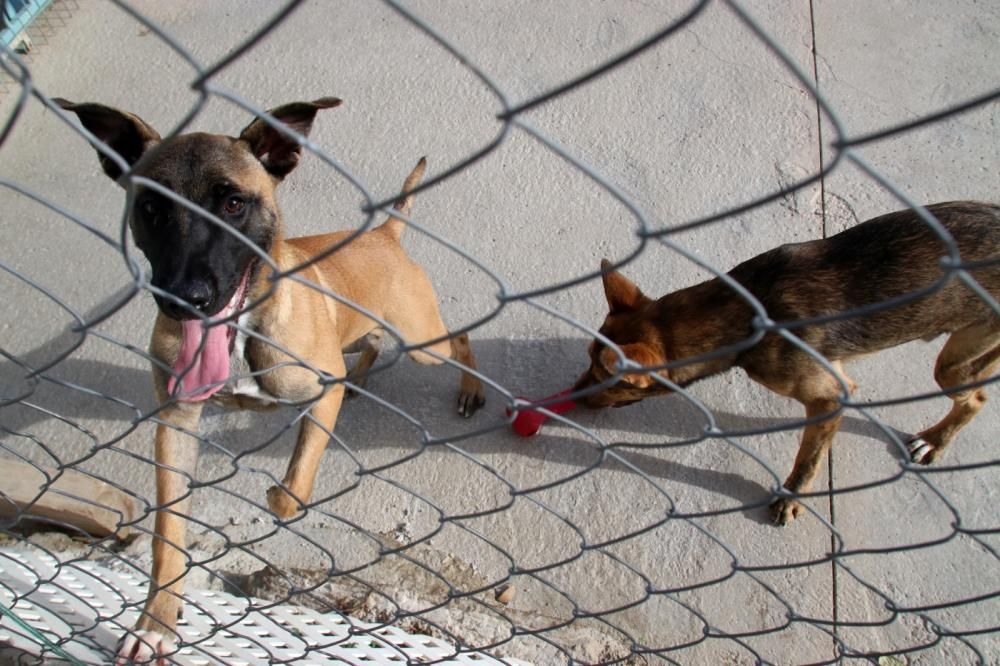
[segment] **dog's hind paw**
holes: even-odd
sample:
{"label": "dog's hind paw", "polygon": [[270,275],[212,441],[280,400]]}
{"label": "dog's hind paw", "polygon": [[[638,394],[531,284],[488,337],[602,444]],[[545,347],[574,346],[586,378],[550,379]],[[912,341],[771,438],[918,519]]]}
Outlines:
{"label": "dog's hind paw", "polygon": [[940,455],[940,448],[935,446],[924,439],[918,436],[907,443],[907,448],[912,462],[925,465],[933,463]]}
{"label": "dog's hind paw", "polygon": [[772,503],[769,507],[769,512],[772,522],[779,526],[785,526],[792,522],[796,517],[804,511],[803,505],[793,499],[781,498]]}
{"label": "dog's hind paw", "polygon": [[165,666],[175,663],[172,659],[168,660],[167,657],[176,653],[177,649],[173,640],[158,632],[138,629],[131,631],[122,638],[114,666],[131,666],[135,664],[149,664],[153,666]]}

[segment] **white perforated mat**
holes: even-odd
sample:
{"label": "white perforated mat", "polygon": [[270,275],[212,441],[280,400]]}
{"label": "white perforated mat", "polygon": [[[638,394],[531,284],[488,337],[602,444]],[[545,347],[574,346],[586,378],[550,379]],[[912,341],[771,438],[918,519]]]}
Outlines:
{"label": "white perforated mat", "polygon": [[[279,663],[312,666],[331,664],[396,664],[437,662],[449,664],[526,664],[518,660],[502,659],[482,653],[460,653],[450,643],[424,635],[409,634],[392,627],[380,627],[335,614],[323,614],[303,608],[259,601],[211,591],[187,592],[184,618],[177,627],[184,647],[168,661],[187,666],[217,665],[250,666]],[[46,658],[46,663],[110,664],[118,639],[135,620],[146,592],[146,577],[123,574],[89,561],[60,562],[47,554],[0,548],[0,646],[6,645]]]}

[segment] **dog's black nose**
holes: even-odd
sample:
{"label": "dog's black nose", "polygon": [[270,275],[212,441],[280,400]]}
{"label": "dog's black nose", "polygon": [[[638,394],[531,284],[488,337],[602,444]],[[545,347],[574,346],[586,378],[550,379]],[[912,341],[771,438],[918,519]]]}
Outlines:
{"label": "dog's black nose", "polygon": [[157,299],[160,307],[164,314],[174,319],[190,319],[196,316],[192,309],[205,314],[211,314],[208,310],[212,304],[214,296],[211,286],[204,280],[190,280],[170,290],[172,295],[188,304],[189,308],[173,299]]}
{"label": "dog's black nose", "polygon": [[211,301],[211,293],[207,286],[202,283],[191,289],[188,293],[183,296],[183,299],[200,311],[205,311]]}

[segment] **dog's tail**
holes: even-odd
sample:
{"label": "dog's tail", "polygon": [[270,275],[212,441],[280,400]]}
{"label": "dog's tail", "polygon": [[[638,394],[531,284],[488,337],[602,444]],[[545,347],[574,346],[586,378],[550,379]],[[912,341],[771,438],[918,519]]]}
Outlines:
{"label": "dog's tail", "polygon": [[[411,192],[420,183],[426,168],[426,157],[421,157],[417,164],[404,182],[401,197],[395,202],[393,207],[403,215],[408,216],[412,207],[414,196]],[[404,221],[391,215],[390,217],[382,226],[398,240],[402,235],[406,225]]]}

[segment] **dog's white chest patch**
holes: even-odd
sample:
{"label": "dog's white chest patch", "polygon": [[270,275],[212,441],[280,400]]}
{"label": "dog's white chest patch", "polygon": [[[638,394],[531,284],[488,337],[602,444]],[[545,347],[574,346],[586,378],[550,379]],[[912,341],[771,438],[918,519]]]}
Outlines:
{"label": "dog's white chest patch", "polygon": [[248,336],[245,330],[254,330],[253,313],[245,312],[238,318],[237,323],[239,327],[236,332],[233,351],[230,356],[230,381],[223,390],[233,395],[243,396],[265,402],[278,402],[277,398],[262,388],[259,383],[253,375],[253,371],[246,359],[245,354],[247,340]]}

